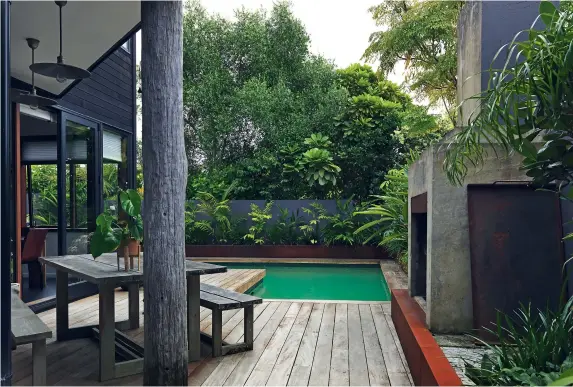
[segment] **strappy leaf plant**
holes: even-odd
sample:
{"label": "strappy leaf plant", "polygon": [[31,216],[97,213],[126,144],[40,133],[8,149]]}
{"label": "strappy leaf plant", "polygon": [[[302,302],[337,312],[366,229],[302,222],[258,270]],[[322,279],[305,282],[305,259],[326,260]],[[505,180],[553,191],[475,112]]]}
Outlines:
{"label": "strappy leaf plant", "polygon": [[[476,103],[477,107],[463,124],[461,130],[452,139],[447,149],[444,167],[448,179],[455,184],[462,184],[470,168],[481,166],[487,154],[483,144],[490,144],[505,152],[517,152],[524,157],[522,168],[539,186],[554,181],[566,183],[573,181],[573,64],[573,12],[566,5],[558,9],[550,2],[542,1],[539,8],[540,15],[532,27],[517,34],[513,40],[499,49],[489,70],[489,82],[486,90],[464,102]],[[534,146],[534,140],[541,143],[541,147]],[[543,23],[543,28],[534,27]],[[501,61],[501,68],[495,65]]]}

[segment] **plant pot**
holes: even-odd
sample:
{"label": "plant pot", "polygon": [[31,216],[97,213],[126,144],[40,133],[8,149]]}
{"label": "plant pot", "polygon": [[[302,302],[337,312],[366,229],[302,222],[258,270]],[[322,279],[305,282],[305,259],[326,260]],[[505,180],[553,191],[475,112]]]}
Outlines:
{"label": "plant pot", "polygon": [[117,250],[117,254],[118,270],[120,270],[120,259],[123,258],[124,264],[124,270],[126,271],[134,268],[134,262],[133,258],[136,257],[138,258],[137,269],[139,270],[140,259],[139,261],[140,254],[140,242],[134,239],[126,240],[128,241],[123,240]]}

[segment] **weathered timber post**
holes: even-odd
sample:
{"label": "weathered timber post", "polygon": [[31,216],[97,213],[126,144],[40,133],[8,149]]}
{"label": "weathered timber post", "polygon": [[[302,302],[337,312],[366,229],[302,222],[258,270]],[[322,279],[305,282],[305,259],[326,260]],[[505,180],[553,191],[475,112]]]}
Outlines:
{"label": "weathered timber post", "polygon": [[182,92],[183,88],[182,23],[183,15],[182,3],[177,1],[141,1],[142,49],[141,70],[142,86],[144,202],[144,297],[145,303],[144,326],[145,347],[144,362],[144,385],[187,385],[187,343],[186,296],[184,237],[185,190],[187,177],[187,161],[184,148]]}

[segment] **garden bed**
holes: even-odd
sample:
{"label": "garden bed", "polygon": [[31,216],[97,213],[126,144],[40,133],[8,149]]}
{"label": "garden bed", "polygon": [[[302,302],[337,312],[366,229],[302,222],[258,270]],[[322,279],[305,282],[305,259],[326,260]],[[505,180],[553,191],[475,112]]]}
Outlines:
{"label": "garden bed", "polygon": [[335,246],[313,245],[186,245],[185,248],[186,257],[222,257],[245,258],[298,258],[321,259],[374,259],[379,260],[391,258],[384,248],[373,246]]}

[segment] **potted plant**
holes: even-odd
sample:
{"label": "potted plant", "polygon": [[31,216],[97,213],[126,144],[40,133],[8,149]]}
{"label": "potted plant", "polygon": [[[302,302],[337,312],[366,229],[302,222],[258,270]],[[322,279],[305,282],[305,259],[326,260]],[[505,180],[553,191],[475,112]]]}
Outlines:
{"label": "potted plant", "polygon": [[118,271],[120,257],[124,258],[125,271],[131,268],[130,262],[130,257],[139,256],[140,244],[143,238],[143,223],[141,215],[141,205],[142,199],[139,193],[133,189],[121,190],[119,194],[120,210],[117,215],[106,212],[99,215],[96,220],[96,229],[90,243],[90,251],[94,259],[105,253],[117,251],[118,263]]}

